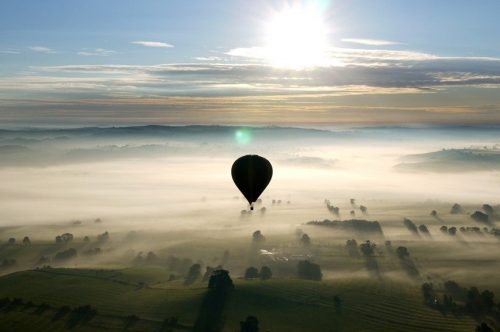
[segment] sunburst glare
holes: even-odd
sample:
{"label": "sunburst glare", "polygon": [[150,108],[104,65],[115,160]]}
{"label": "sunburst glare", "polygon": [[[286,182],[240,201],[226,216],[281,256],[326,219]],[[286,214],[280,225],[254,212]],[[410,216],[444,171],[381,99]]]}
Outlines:
{"label": "sunburst glare", "polygon": [[273,66],[280,67],[298,69],[317,66],[323,66],[328,64],[328,51],[329,47],[327,37],[328,31],[321,6],[307,5],[296,5],[287,7],[274,15],[266,26],[266,51],[267,59]]}

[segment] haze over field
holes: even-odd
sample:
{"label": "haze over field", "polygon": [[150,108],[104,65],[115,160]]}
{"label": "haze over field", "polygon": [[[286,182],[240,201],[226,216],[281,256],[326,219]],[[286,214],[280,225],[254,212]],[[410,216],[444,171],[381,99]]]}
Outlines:
{"label": "haze over field", "polygon": [[[52,222],[99,217],[122,223],[140,219],[142,223],[150,221],[166,227],[197,224],[201,227],[208,224],[207,219],[221,219],[221,223],[232,222],[247,204],[230,179],[230,166],[238,156],[250,153],[266,156],[275,166],[275,177],[262,198],[268,203],[273,198],[293,202],[287,209],[308,211],[316,218],[327,217],[321,202],[326,198],[336,202],[355,197],[370,204],[394,205],[430,201],[446,203],[479,204],[485,202],[495,202],[498,192],[500,162],[496,159],[490,160],[488,169],[481,169],[481,160],[471,153],[469,160],[441,159],[441,169],[420,168],[411,161],[412,155],[454,149],[461,152],[475,146],[482,154],[500,155],[500,149],[495,145],[500,135],[496,127],[436,128],[363,128],[323,130],[264,127],[159,127],[90,128],[66,130],[39,130],[5,131],[0,134],[0,145],[3,155],[0,165],[2,219],[6,225]],[[305,222],[293,215],[294,222]],[[469,168],[476,162],[479,168]]]}

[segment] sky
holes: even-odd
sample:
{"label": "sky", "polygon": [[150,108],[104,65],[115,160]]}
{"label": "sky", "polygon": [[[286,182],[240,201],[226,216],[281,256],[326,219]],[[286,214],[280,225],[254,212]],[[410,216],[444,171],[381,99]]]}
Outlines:
{"label": "sky", "polygon": [[380,125],[403,124],[500,124],[500,25],[498,21],[500,2],[495,0],[399,1],[395,0],[227,1],[46,0],[2,1],[0,14],[0,127],[159,124],[222,124],[293,125],[302,126],[355,124]]}

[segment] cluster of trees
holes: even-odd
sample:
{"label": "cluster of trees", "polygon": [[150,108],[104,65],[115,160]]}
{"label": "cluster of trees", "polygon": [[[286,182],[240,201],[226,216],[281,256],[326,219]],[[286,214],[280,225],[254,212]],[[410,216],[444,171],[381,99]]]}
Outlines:
{"label": "cluster of trees", "polygon": [[73,241],[74,237],[73,234],[69,233],[64,233],[64,234],[56,236],[55,241],[57,243],[67,243]]}
{"label": "cluster of trees", "polygon": [[267,266],[262,266],[260,270],[260,271],[255,267],[249,267],[246,269],[244,277],[246,280],[255,279],[267,280],[272,278],[272,273],[271,269]]}
{"label": "cluster of trees", "polygon": [[[481,229],[478,227],[463,227],[463,226],[459,228],[460,233],[469,234],[483,235]],[[488,230],[485,226],[484,230],[487,232]]]}
{"label": "cluster of trees", "polygon": [[1,260],[0,268],[8,268],[16,265],[17,263],[16,259],[13,259],[5,258]]}
{"label": "cluster of trees", "polygon": [[151,264],[160,264],[160,261],[158,257],[154,252],[150,251],[144,256],[144,254],[141,250],[136,256],[133,263],[136,265]]}
{"label": "cluster of trees", "polygon": [[333,214],[338,217],[340,216],[340,211],[339,207],[333,206],[329,200],[325,199],[325,204],[328,210],[329,211]]}
{"label": "cluster of trees", "polygon": [[[325,199],[325,203],[326,207],[331,213],[337,217],[340,217],[340,208],[337,206],[332,205],[332,204],[329,199]],[[353,208],[350,212],[351,217],[355,217],[356,216],[356,212],[354,209],[357,209],[358,207],[356,204],[356,200],[352,197],[350,200],[352,208]],[[359,209],[363,215],[368,215],[368,209],[365,205],[361,205],[360,204]]]}
{"label": "cluster of trees", "polygon": [[46,310],[50,309],[54,309],[56,312],[54,316],[53,320],[57,320],[63,318],[69,314],[69,318],[68,322],[70,325],[72,327],[80,323],[89,321],[97,315],[98,313],[96,309],[89,305],[83,305],[72,309],[71,307],[65,305],[58,308],[54,308],[47,304],[43,303],[36,305],[31,301],[25,301],[21,298],[15,298],[11,299],[7,297],[0,299],[0,310],[11,310],[21,306],[27,307],[38,308],[36,312],[38,313],[42,313]]}
{"label": "cluster of trees", "polygon": [[303,260],[298,262],[297,269],[298,277],[302,279],[310,280],[314,280],[318,281],[322,280],[322,273],[320,265],[311,262],[307,260]]}
{"label": "cluster of trees", "polygon": [[[29,237],[27,236],[25,236],[22,241],[22,243],[24,246],[28,246],[31,245],[31,241]],[[15,245],[16,243],[16,238],[12,237],[8,239],[7,244],[10,245]]]}
{"label": "cluster of trees", "polygon": [[495,221],[500,219],[500,217],[497,213],[494,207],[489,204],[483,204],[481,209],[485,212],[479,211],[475,211],[472,215],[471,213],[471,218],[477,222],[486,224],[490,224]]}
{"label": "cluster of trees", "polygon": [[197,263],[191,265],[185,277],[185,282],[183,282],[187,285],[189,285],[193,283],[200,278],[201,278],[201,265]]}
{"label": "cluster of trees", "polygon": [[312,221],[307,223],[308,225],[321,226],[335,228],[347,231],[351,231],[363,233],[368,233],[383,234],[382,229],[380,223],[377,221],[370,221],[358,219],[351,220],[340,221],[334,220]]}
{"label": "cluster of trees", "polygon": [[443,284],[442,296],[440,299],[431,283],[424,283],[422,286],[425,302],[430,305],[442,311],[450,311],[456,314],[465,313],[476,315],[480,315],[496,313],[496,315],[500,314],[500,303],[496,304],[495,301],[495,296],[493,292],[489,290],[483,290],[482,292],[476,287],[465,288],[460,286],[457,282],[449,280]]}
{"label": "cluster of trees", "polygon": [[73,248],[68,248],[70,249],[67,249],[57,253],[56,254],[54,258],[56,260],[65,260],[76,257],[77,255],[77,250]]}
{"label": "cluster of trees", "polygon": [[171,255],[167,257],[166,262],[166,266],[169,271],[178,273],[178,274],[182,275],[186,275],[188,272],[190,268],[194,263],[193,263],[192,259],[188,258],[181,258],[174,255]]}
{"label": "cluster of trees", "polygon": [[441,225],[440,230],[443,234],[453,235],[452,236],[456,235],[457,229],[456,227],[452,226],[453,227],[442,226]]}

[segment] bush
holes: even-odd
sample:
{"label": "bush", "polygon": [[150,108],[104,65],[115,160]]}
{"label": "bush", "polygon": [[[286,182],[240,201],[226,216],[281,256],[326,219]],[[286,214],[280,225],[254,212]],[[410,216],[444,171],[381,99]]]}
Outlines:
{"label": "bush", "polygon": [[69,249],[59,252],[55,255],[55,260],[64,260],[72,258],[76,256],[77,255],[77,251],[73,248],[69,248]]}
{"label": "bush", "polygon": [[244,278],[248,280],[251,279],[257,279],[259,277],[259,273],[256,267],[250,267],[246,269],[245,273]]}
{"label": "bush", "polygon": [[272,278],[272,273],[271,269],[267,266],[263,266],[260,271],[259,275],[261,280],[267,280]]}
{"label": "bush", "polygon": [[307,260],[303,260],[305,261],[299,261],[297,267],[298,273],[298,277],[302,279],[311,280],[315,280],[319,281],[322,280],[322,274],[320,266],[318,264],[312,263]]}

